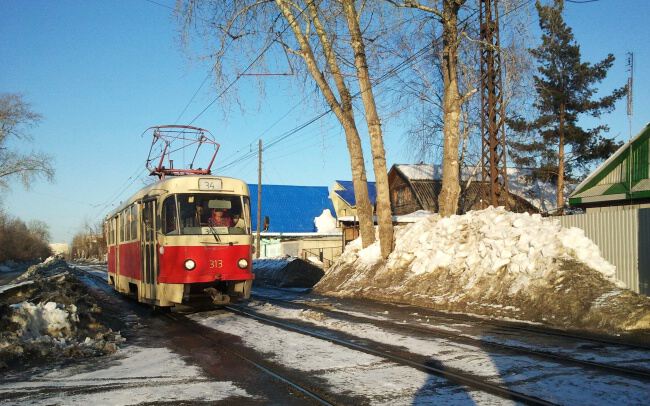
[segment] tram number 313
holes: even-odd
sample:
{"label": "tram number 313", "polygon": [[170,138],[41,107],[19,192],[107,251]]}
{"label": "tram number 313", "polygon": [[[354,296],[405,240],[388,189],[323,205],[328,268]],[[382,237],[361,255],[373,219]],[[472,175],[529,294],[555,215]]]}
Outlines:
{"label": "tram number 313", "polygon": [[214,260],[210,259],[212,260],[209,260],[209,268],[212,269],[218,268],[222,268],[223,264],[221,259]]}

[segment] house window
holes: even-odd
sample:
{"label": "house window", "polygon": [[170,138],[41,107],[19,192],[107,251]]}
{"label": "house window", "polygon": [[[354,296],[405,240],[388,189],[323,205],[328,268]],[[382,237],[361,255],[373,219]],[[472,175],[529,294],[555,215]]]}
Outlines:
{"label": "house window", "polygon": [[407,195],[406,197],[407,192],[406,188],[401,188],[397,190],[396,195],[397,193],[396,200],[396,204],[397,206],[401,206],[407,203],[406,198],[407,200]]}

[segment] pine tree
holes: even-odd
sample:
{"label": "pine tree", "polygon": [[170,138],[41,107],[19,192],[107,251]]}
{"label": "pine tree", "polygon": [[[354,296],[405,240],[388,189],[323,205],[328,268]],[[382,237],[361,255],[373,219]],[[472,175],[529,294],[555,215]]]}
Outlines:
{"label": "pine tree", "polygon": [[612,110],[616,101],[625,95],[626,87],[614,90],[610,95],[597,99],[593,98],[598,89],[594,86],[605,78],[615,59],[612,54],[594,65],[581,60],[580,48],[574,39],[571,28],[566,25],[562,16],[563,0],[554,0],[553,5],[544,6],[537,0],[536,5],[539,16],[539,25],[542,31],[542,43],[538,48],[528,50],[537,62],[537,74],[533,76],[536,95],[535,108],[538,115],[529,121],[518,115],[508,121],[509,126],[514,132],[514,139],[510,143],[510,157],[517,166],[534,168],[532,177],[551,181],[557,185],[557,208],[564,208],[564,196],[565,180],[585,173],[589,164],[607,157],[620,147],[618,143],[603,136],[609,129],[605,124],[591,129],[584,129],[578,123],[579,115],[586,114],[597,117]]}

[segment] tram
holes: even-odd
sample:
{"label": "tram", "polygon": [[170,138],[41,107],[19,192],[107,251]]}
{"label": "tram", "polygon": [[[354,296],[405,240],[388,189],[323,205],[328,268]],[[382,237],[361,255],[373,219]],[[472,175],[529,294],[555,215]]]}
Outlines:
{"label": "tram", "polygon": [[[207,298],[215,304],[225,304],[237,299],[249,299],[254,277],[252,271],[252,241],[249,193],[247,183],[237,179],[210,175],[210,169],[164,169],[161,162],[151,169],[152,174],[159,176],[159,181],[140,190],[106,217],[104,224],[108,249],[108,281],[117,291],[134,297],[139,301],[159,307],[166,307],[203,301]],[[163,139],[167,151],[171,145],[170,139],[164,140],[165,132],[178,133],[185,137],[190,130],[199,133],[199,144],[215,143],[204,135],[207,130],[184,126],[154,126],[154,141]]]}

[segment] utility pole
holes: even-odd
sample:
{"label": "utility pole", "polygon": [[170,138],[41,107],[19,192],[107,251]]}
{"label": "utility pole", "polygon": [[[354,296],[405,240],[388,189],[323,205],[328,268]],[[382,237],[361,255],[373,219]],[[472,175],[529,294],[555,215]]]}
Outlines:
{"label": "utility pole", "polygon": [[260,139],[258,143],[258,175],[257,198],[257,219],[256,254],[256,258],[260,258],[260,251],[261,217],[261,210],[262,188],[262,140]]}
{"label": "utility pole", "polygon": [[480,5],[481,37],[481,111],[482,156],[481,164],[483,182],[489,184],[489,190],[486,194],[486,200],[494,207],[504,205],[507,209],[509,199],[508,192],[505,126],[505,108],[503,100],[502,67],[500,57],[499,24],[498,15],[498,0],[481,0]]}

